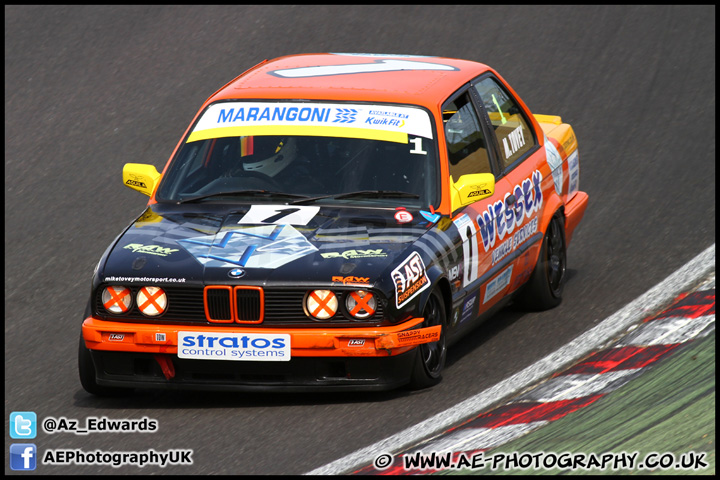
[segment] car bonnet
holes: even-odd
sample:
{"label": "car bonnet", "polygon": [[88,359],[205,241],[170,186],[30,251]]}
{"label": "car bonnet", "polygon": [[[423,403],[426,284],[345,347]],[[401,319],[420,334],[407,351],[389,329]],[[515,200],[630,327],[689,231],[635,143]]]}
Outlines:
{"label": "car bonnet", "polygon": [[150,208],[120,236],[100,273],[102,281],[143,281],[156,283],[278,285],[292,286],[347,283],[373,284],[388,268],[402,261],[408,247],[431,227],[438,216],[417,210],[397,209],[341,208],[298,205],[250,205],[219,214],[195,213],[188,211],[161,211]]}

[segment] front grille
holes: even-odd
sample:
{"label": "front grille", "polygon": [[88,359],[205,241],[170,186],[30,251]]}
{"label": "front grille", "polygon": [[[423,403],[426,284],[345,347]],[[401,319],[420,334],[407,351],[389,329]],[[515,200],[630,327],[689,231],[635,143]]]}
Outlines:
{"label": "front grille", "polygon": [[205,289],[205,294],[204,298],[206,307],[206,313],[208,321],[220,323],[232,323],[234,320],[232,313],[231,295],[231,291],[229,287],[224,288],[209,288]]}
{"label": "front grille", "polygon": [[[303,308],[303,301],[309,289],[299,289],[248,287],[215,286],[201,287],[193,287],[161,286],[167,295],[168,305],[166,312],[160,316],[151,318],[141,314],[134,301],[130,311],[121,315],[114,315],[107,312],[102,305],[101,294],[106,285],[101,285],[96,291],[94,311],[98,317],[108,320],[155,321],[178,323],[199,323],[218,326],[223,325],[231,326],[241,324],[282,325],[299,325],[354,324],[379,323],[384,319],[383,298],[376,292],[378,303],[376,311],[372,317],[361,322],[346,316],[342,308],[331,318],[321,321],[309,318]],[[344,301],[344,294],[352,289],[334,289],[341,305]],[[129,287],[134,299],[141,286]]]}
{"label": "front grille", "polygon": [[261,322],[263,318],[263,307],[262,303],[263,297],[261,289],[247,288],[236,288],[235,292],[236,304],[236,311],[238,322],[242,323],[245,322]]}

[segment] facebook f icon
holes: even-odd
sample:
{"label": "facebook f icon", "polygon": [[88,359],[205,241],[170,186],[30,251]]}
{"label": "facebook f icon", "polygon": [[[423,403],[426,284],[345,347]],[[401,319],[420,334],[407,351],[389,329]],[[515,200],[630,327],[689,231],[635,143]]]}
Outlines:
{"label": "facebook f icon", "polygon": [[12,444],[10,447],[10,466],[12,470],[23,470],[27,471],[36,469],[36,454],[37,450],[35,444]]}
{"label": "facebook f icon", "polygon": [[11,438],[20,439],[32,439],[36,437],[37,418],[35,412],[12,412],[10,416],[10,434]]}

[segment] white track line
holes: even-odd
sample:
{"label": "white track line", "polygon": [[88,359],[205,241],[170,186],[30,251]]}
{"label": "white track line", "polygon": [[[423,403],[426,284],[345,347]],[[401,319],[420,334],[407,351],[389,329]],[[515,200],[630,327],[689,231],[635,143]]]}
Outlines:
{"label": "white track line", "polygon": [[306,475],[328,475],[345,473],[352,469],[371,464],[375,457],[381,453],[394,452],[439,433],[507,397],[519,392],[571,363],[616,337],[636,322],[641,320],[656,311],[715,270],[715,243],[680,269],[592,329],[578,337],[558,350],[520,372],[488,389],[420,423],[378,442],[309,472]]}

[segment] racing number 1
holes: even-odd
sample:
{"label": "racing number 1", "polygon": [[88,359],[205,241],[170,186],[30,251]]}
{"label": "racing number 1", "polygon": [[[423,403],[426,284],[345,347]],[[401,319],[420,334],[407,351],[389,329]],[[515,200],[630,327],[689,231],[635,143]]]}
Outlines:
{"label": "racing number 1", "polygon": [[288,209],[276,210],[276,214],[265,219],[260,222],[264,223],[273,223],[282,218],[298,211],[300,211],[300,208],[286,208]]}
{"label": "racing number 1", "polygon": [[458,229],[463,242],[463,264],[464,268],[463,281],[463,288],[475,281],[478,277],[479,262],[478,253],[478,247],[476,239],[477,232],[474,223],[471,219],[467,224]]}

